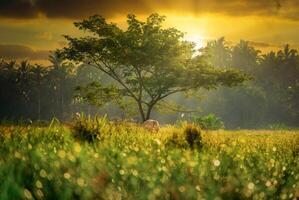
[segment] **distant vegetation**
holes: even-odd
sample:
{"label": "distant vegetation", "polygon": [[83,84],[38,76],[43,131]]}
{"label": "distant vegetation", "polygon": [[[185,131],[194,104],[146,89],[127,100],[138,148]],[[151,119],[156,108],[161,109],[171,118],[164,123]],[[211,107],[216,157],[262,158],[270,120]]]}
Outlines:
{"label": "distant vegetation", "polygon": [[299,103],[298,99],[299,89],[299,58],[297,50],[291,49],[288,44],[281,50],[277,52],[271,52],[263,54],[258,50],[251,46],[247,42],[242,40],[237,44],[233,46],[229,46],[223,38],[209,42],[206,48],[202,49],[202,53],[206,55],[208,60],[213,66],[224,67],[228,66],[242,70],[254,77],[254,79],[243,86],[237,88],[229,89],[223,88],[211,93],[207,94],[207,97],[201,105],[205,113],[213,113],[222,118],[228,127],[239,127],[243,128],[262,127],[267,127],[268,124],[284,124],[288,126],[294,126],[298,125],[299,119]]}
{"label": "distant vegetation", "polygon": [[65,126],[53,121],[50,126],[39,127],[31,126],[0,126],[0,200],[21,199],[218,199],[294,199],[299,198],[299,151],[298,147],[299,137],[298,131],[201,131],[197,126],[184,124],[164,127],[157,133],[152,133],[133,123],[121,122],[112,122],[105,118],[81,118],[76,123]]}
{"label": "distant vegetation", "polygon": [[[163,123],[173,123],[178,120],[187,120],[192,121],[192,116],[203,116],[211,113],[220,118],[224,123],[226,128],[256,128],[283,127],[297,127],[299,123],[299,58],[297,50],[293,49],[288,45],[278,52],[271,52],[264,54],[242,40],[237,44],[229,45],[224,38],[209,42],[205,48],[195,51],[194,44],[186,41],[182,42],[182,33],[175,29],[162,29],[160,25],[164,18],[154,14],[146,23],[140,22],[133,16],[129,16],[130,29],[124,31],[112,24],[107,23],[102,17],[95,16],[76,24],[78,28],[94,31],[95,27],[100,26],[102,30],[99,34],[105,36],[104,48],[91,45],[99,43],[84,38],[80,39],[67,37],[70,43],[68,48],[53,54],[50,58],[52,64],[48,66],[35,65],[25,61],[20,62],[0,60],[0,120],[48,120],[55,117],[63,121],[70,120],[75,112],[91,114],[107,113],[110,118],[124,118],[142,121],[152,116]],[[108,75],[93,62],[92,58],[99,59],[99,54],[115,68]],[[146,30],[158,31],[153,38],[137,43]],[[246,81],[243,85],[232,88],[225,88],[220,85],[235,85],[246,79],[239,70],[253,77],[250,81]],[[189,67],[193,70],[184,70],[184,77],[181,72],[184,67],[178,64],[185,59],[192,61]],[[160,42],[165,40],[169,34],[169,48],[162,52]],[[111,80],[111,75],[125,83],[130,88],[123,90],[118,80]],[[121,48],[116,48],[110,39],[122,41]],[[151,73],[151,77],[147,75],[140,79],[137,72]],[[64,60],[61,56],[74,60],[77,64]],[[154,66],[151,72],[147,72],[145,66]],[[111,50],[105,52],[98,52],[99,48]],[[220,89],[209,91],[200,89],[212,89],[220,86]],[[124,67],[133,63],[137,65],[129,68]],[[181,51],[179,57],[173,48]],[[189,102],[185,97],[191,97]],[[160,66],[169,66],[164,69]],[[99,108],[92,105],[102,106]]]}
{"label": "distant vegetation", "polygon": [[200,116],[193,116],[191,121],[195,124],[202,128],[202,129],[209,130],[213,130],[224,129],[225,127],[223,121],[219,118],[212,114],[208,114],[210,115]]}

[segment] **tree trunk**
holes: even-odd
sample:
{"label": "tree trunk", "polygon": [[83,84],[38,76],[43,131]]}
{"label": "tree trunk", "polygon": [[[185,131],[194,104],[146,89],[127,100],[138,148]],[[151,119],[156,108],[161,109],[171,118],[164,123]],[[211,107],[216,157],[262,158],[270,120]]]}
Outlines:
{"label": "tree trunk", "polygon": [[40,120],[41,116],[41,89],[39,84],[38,95],[38,120]]}
{"label": "tree trunk", "polygon": [[150,116],[154,105],[149,105],[148,108],[147,113],[145,119],[145,121],[151,118],[150,117]]}
{"label": "tree trunk", "polygon": [[143,110],[142,103],[141,102],[137,102],[138,104],[139,112],[141,116],[142,122],[146,121],[146,118]]}
{"label": "tree trunk", "polygon": [[60,106],[61,116],[61,120],[63,120],[64,116],[64,87],[63,80],[60,80]]}

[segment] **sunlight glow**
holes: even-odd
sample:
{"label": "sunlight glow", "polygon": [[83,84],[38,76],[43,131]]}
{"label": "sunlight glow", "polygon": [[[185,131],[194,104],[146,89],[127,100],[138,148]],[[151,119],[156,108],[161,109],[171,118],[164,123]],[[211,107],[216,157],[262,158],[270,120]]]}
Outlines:
{"label": "sunlight glow", "polygon": [[196,49],[198,49],[202,48],[206,46],[206,39],[200,36],[194,35],[186,35],[185,38],[187,40],[195,43],[196,47]]}

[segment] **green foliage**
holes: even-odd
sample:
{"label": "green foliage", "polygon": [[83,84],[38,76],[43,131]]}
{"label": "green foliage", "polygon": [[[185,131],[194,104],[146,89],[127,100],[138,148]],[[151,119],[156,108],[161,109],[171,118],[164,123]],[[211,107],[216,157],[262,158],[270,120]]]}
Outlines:
{"label": "green foliage", "polygon": [[192,118],[192,122],[196,124],[203,129],[212,130],[222,129],[224,128],[224,124],[222,120],[213,114],[207,114],[209,115],[201,116],[193,116]]}
{"label": "green foliage", "polygon": [[[298,198],[299,151],[298,147],[299,137],[298,132],[284,131],[220,131],[207,133],[201,132],[202,151],[190,148],[185,136],[189,132],[191,140],[196,142],[198,133],[194,126],[184,127],[165,126],[157,133],[153,134],[136,125],[123,122],[119,123],[110,123],[110,131],[104,131],[105,139],[91,143],[86,142],[75,139],[73,130],[58,124],[54,124],[50,127],[0,126],[0,132],[2,136],[0,140],[0,200],[19,199],[158,199],[168,199],[172,198],[183,199],[252,199],[262,197],[268,199],[272,199],[289,197]],[[168,145],[167,140],[177,133],[176,141],[182,145]],[[94,119],[90,119],[90,123],[97,123]]]}
{"label": "green foliage", "polygon": [[112,85],[108,86],[104,86],[96,82],[93,82],[85,86],[77,86],[75,90],[75,98],[78,103],[85,103],[87,102],[100,107],[106,104],[112,100],[116,102],[120,105],[121,105],[122,100],[123,96],[121,95],[121,91],[118,90],[118,88]]}

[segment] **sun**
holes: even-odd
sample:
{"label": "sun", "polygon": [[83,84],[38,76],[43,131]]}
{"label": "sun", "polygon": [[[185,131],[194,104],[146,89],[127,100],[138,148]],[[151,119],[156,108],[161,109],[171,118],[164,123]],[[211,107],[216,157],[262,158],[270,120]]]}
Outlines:
{"label": "sun", "polygon": [[204,48],[206,45],[206,39],[204,37],[197,35],[186,35],[185,38],[187,40],[195,43],[195,48],[197,49]]}

